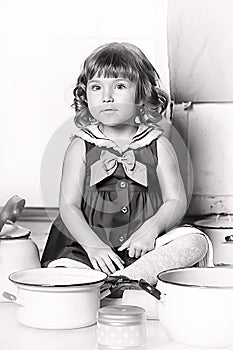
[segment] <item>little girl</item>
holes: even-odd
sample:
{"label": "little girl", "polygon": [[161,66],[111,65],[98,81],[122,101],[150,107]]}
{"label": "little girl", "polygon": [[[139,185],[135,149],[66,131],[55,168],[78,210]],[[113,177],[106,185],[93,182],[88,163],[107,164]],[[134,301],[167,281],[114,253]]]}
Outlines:
{"label": "little girl", "polygon": [[186,211],[187,202],[176,156],[171,144],[163,135],[163,131],[157,124],[168,105],[168,96],[160,87],[160,81],[158,73],[140,49],[130,43],[111,43],[97,48],[85,61],[74,91],[75,121],[78,128],[65,154],[60,191],[60,213],[53,224],[42,258],[42,267],[67,266],[88,267],[115,275],[119,274],[138,279],[143,278],[151,283],[155,283],[159,272],[170,268],[192,266],[204,258],[208,249],[207,240],[201,232],[193,228],[176,228]]}

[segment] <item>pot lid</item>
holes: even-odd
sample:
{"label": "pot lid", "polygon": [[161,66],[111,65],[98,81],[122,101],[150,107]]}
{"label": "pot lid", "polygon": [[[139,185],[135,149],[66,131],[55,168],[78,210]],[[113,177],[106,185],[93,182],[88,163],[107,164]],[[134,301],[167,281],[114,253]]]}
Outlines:
{"label": "pot lid", "polygon": [[3,227],[1,231],[0,238],[0,240],[7,240],[16,239],[25,238],[29,236],[31,232],[26,228],[10,223],[6,223]]}
{"label": "pot lid", "polygon": [[227,214],[223,213],[225,214],[217,214],[209,216],[207,218],[200,220],[194,222],[195,227],[196,226],[208,228],[221,229],[229,229],[233,228],[233,215],[231,214]]}

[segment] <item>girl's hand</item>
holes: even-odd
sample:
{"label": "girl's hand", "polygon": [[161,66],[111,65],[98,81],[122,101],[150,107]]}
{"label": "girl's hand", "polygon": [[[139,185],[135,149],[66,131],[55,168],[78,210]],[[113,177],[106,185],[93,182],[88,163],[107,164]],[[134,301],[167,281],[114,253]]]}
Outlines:
{"label": "girl's hand", "polygon": [[155,245],[155,240],[157,236],[155,233],[155,229],[153,227],[153,232],[151,229],[149,232],[143,233],[140,229],[132,234],[128,240],[124,242],[118,250],[119,251],[126,249],[128,250],[129,257],[133,257],[138,258],[142,256],[148,252],[154,249]]}
{"label": "girl's hand", "polygon": [[89,247],[84,247],[92,264],[94,269],[97,270],[107,273],[108,275],[115,272],[117,268],[122,269],[124,268],[124,261],[115,253],[113,251],[110,247],[106,245],[106,247],[97,248]]}

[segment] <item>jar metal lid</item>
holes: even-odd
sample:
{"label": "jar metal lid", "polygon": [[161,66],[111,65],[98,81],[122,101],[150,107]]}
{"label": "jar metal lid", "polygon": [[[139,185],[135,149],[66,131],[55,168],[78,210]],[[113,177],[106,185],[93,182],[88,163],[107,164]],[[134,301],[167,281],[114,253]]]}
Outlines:
{"label": "jar metal lid", "polygon": [[144,322],[146,318],[146,311],[142,308],[137,306],[129,305],[117,305],[113,306],[107,306],[100,309],[99,310],[97,314],[97,318],[98,322],[109,323],[115,323],[125,325],[123,324],[127,325]]}

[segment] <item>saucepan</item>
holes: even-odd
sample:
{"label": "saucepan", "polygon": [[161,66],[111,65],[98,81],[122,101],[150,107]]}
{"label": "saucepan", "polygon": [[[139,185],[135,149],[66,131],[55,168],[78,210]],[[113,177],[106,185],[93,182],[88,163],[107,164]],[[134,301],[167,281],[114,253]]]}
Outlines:
{"label": "saucepan", "polygon": [[232,330],[233,320],[233,268],[227,267],[191,267],[185,268],[173,269],[161,272],[158,276],[158,283],[155,287],[142,280],[138,281],[134,280],[124,281],[130,286],[131,283],[148,292],[157,299],[158,318],[160,322],[170,338],[177,342],[193,346],[210,347],[224,347],[233,345],[233,334]]}
{"label": "saucepan", "polygon": [[10,274],[9,278],[17,287],[17,295],[10,294],[6,290],[3,294],[4,297],[16,304],[16,313],[18,321],[26,326],[47,329],[70,329],[88,326],[96,322],[96,315],[100,305],[100,288],[103,284],[107,276],[105,273],[90,269],[82,269],[57,267],[59,268],[40,268],[18,271]]}
{"label": "saucepan", "polygon": [[159,320],[167,333],[174,341],[193,346],[220,347],[233,346],[233,334],[232,330],[233,320],[233,269],[226,267],[193,267],[191,268],[174,269],[161,272],[158,276],[158,282],[156,288],[146,285],[143,287],[158,299],[158,312]]}
{"label": "saucepan", "polygon": [[[104,272],[83,268],[55,267],[57,268],[36,268],[17,271],[9,275],[9,279],[16,287],[17,292],[14,294],[6,290],[1,294],[5,299],[12,302],[16,305],[16,312],[17,318],[20,323],[30,327],[46,329],[69,329],[85,327],[94,324],[96,321],[97,312],[100,307],[101,299],[110,294],[112,290],[117,290],[119,285],[136,285],[140,288],[140,281],[130,279],[124,276],[108,276]],[[147,282],[143,281],[143,285]]]}

